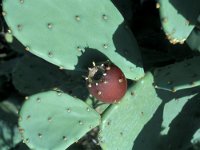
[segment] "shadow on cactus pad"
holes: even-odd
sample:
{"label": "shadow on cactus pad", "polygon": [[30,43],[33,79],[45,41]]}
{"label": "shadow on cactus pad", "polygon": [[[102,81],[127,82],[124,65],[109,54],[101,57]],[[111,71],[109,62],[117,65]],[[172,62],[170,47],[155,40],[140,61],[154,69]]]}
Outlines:
{"label": "shadow on cactus pad", "polygon": [[159,149],[168,150],[172,150],[185,149],[191,147],[191,141],[192,137],[196,131],[199,127],[199,105],[198,103],[199,95],[200,94],[196,95],[197,91],[199,91],[200,87],[195,88],[182,90],[174,93],[167,91],[161,90],[157,90],[158,95],[163,101],[152,118],[144,127],[142,131],[137,138],[134,145],[133,150],[146,150],[146,146],[150,150],[161,150]]}
{"label": "shadow on cactus pad", "polygon": [[142,63],[142,59],[138,49],[139,49],[137,45],[136,41],[128,26],[124,21],[123,23],[119,25],[117,29],[113,35],[113,41],[116,48],[116,52],[126,59],[128,61],[135,65],[135,67],[143,68]]}
{"label": "shadow on cactus pad", "polygon": [[197,23],[197,19],[200,11],[200,1],[198,0],[192,0],[194,1],[188,0],[181,0],[183,1],[177,0],[169,0],[170,2],[178,12],[180,14],[184,16],[189,22],[189,24],[195,25]]}
{"label": "shadow on cactus pad", "polygon": [[87,47],[83,53],[82,51],[82,55],[78,57],[78,62],[76,66],[75,65],[75,70],[81,71],[87,75],[88,71],[88,67],[91,67],[92,66],[92,62],[99,63],[104,62],[110,59],[105,55],[96,49],[91,48]]}
{"label": "shadow on cactus pad", "polygon": [[200,125],[200,113],[199,109],[200,105],[199,100],[200,96],[199,94],[195,96],[188,100],[184,106],[181,111],[169,125],[170,129],[167,135],[163,136],[161,140],[160,150],[161,149],[167,149],[163,147],[167,146],[165,145],[170,145],[170,148],[173,149],[182,149],[187,148],[192,144],[191,141],[192,138],[196,131],[199,129]]}
{"label": "shadow on cactus pad", "polygon": [[60,69],[56,66],[36,56],[29,54],[22,57],[12,74],[13,78],[13,82],[15,87],[21,94],[30,95],[35,94],[39,92],[55,89],[57,90],[61,90],[69,94],[77,97],[83,99],[88,96],[88,94],[87,90],[83,90],[85,89],[85,85],[84,81],[82,77],[82,72],[75,71],[63,70]]}

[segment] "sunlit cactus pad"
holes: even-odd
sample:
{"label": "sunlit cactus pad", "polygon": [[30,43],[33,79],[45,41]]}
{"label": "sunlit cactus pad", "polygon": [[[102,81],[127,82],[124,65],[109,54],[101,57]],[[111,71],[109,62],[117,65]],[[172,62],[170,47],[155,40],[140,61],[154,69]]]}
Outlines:
{"label": "sunlit cactus pad", "polygon": [[134,37],[126,25],[122,16],[115,6],[108,0],[64,0],[56,0],[52,1],[46,0],[41,1],[39,0],[30,1],[22,0],[15,1],[11,0],[5,0],[3,3],[3,8],[5,19],[13,34],[16,38],[26,46],[26,50],[28,50],[32,53],[62,68],[66,69],[73,70],[78,63],[81,63],[78,58],[84,53],[89,52],[85,49],[95,49],[103,54],[114,63],[118,64],[128,78],[136,80],[143,76],[144,74],[142,67],[141,57]]}
{"label": "sunlit cactus pad", "polygon": [[44,150],[64,150],[72,144],[80,139],[84,135],[93,128],[100,124],[100,118],[99,114],[79,99],[74,98],[66,94],[53,91],[49,91],[51,92],[40,93],[32,96],[28,98],[24,104],[20,112],[19,125],[20,131],[25,142],[31,149]]}
{"label": "sunlit cactus pad", "polygon": [[102,121],[102,123],[100,127],[101,130],[99,135],[99,139],[101,147],[106,150],[112,150],[114,146],[116,148],[114,149],[123,150],[131,150],[134,143],[133,142],[141,131],[144,126],[151,118],[157,109],[161,102],[161,99],[158,97],[156,92],[152,84],[153,82],[153,78],[152,76],[149,72],[145,77],[136,83],[136,84],[129,88],[126,94],[120,103],[112,105],[108,110],[103,116]]}
{"label": "sunlit cactus pad", "polygon": [[[165,33],[170,42],[174,44],[179,43],[184,43],[184,42],[192,31],[195,26],[192,24],[191,23],[189,19],[184,16],[180,10],[177,10],[176,6],[175,6],[178,0],[158,0],[158,5],[161,19],[162,26]],[[185,4],[183,3],[182,3],[183,5]],[[195,7],[195,2],[194,5]],[[191,3],[193,3],[192,1]],[[187,8],[186,6],[185,8]]]}

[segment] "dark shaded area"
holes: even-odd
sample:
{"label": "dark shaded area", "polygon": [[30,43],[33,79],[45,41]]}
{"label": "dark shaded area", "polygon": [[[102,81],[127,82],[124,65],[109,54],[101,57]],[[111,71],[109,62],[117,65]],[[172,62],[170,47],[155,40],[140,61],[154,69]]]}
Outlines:
{"label": "dark shaded area", "polygon": [[[19,58],[21,55],[17,52],[13,51],[13,47],[11,45],[13,44],[8,43],[5,39],[5,33],[7,32],[8,28],[6,23],[2,15],[0,15],[0,72],[2,71],[1,68],[2,70],[1,66],[5,65],[6,66],[8,61],[12,62],[11,61],[15,62],[12,60]],[[12,94],[16,92],[18,92],[17,91],[13,85],[12,82],[12,77],[11,75],[13,67],[14,69],[15,64],[13,63],[12,67],[7,67],[7,69],[5,73],[0,73],[0,102],[7,98]],[[0,7],[0,12],[2,12],[2,7]],[[19,42],[14,42],[17,43],[23,47]],[[0,0],[0,4],[1,2],[1,0]]]}
{"label": "dark shaded area", "polygon": [[31,150],[26,146],[27,145],[22,142],[20,142],[20,143],[15,146],[16,147],[9,149],[12,150]]}
{"label": "dark shaded area", "polygon": [[133,10],[134,12],[133,8],[132,10],[133,0],[111,0],[112,2],[115,6],[120,12],[127,21],[130,21],[133,15]]}
{"label": "dark shaded area", "polygon": [[158,9],[155,8],[156,4],[157,3],[153,0],[143,0],[142,4],[138,4],[142,1],[138,0],[135,0],[134,9],[134,13],[131,24],[130,26],[135,36],[140,47],[143,63],[143,65],[146,72],[152,68],[164,66],[168,64],[171,64],[175,62],[175,60],[172,54],[171,56],[168,52],[170,44],[168,40],[166,38],[165,34],[161,28],[161,25],[159,17],[159,13]]}
{"label": "dark shaded area", "polygon": [[134,0],[134,4],[133,6],[134,12],[130,25],[130,27],[134,34],[140,47],[151,49],[158,51],[167,52],[166,46],[170,45],[169,41],[167,40],[165,34],[161,28],[160,18],[159,17],[159,12],[157,8],[156,10],[156,1],[154,0],[142,0],[144,1],[141,5],[140,1],[141,2],[140,0]]}
{"label": "dark shaded area", "polygon": [[195,25],[197,23],[197,19],[200,13],[200,1],[198,0],[170,0],[168,1],[172,4],[179,14],[183,15],[189,22],[190,24]]}
{"label": "dark shaded area", "polygon": [[14,92],[16,92],[16,91],[13,85],[12,84],[10,74],[9,76],[1,75],[0,76],[0,102],[7,98]]}
{"label": "dark shaded area", "polygon": [[[131,26],[130,26],[132,30],[133,31],[138,43],[142,48],[141,47],[141,51],[144,67],[144,69],[147,70],[150,68],[155,66],[155,62],[151,63],[151,65],[149,61],[151,60],[155,60],[155,57],[152,59],[151,54],[161,53],[165,54],[166,50],[162,48],[164,47],[162,46],[167,46],[168,42],[169,41],[165,40],[165,36],[163,32],[161,31],[160,26],[161,26],[159,18],[159,14],[157,10],[155,8],[155,2],[153,1],[146,1],[148,2],[144,2],[143,5],[136,5],[134,8],[136,9],[132,19]],[[145,52],[144,50],[145,48]]]}
{"label": "dark shaded area", "polygon": [[99,144],[98,143],[98,137],[99,127],[97,127],[93,129],[89,132],[75,144],[74,144],[71,146],[70,146],[69,150],[85,150],[83,149],[88,150],[101,150],[101,148]]}
{"label": "dark shaded area", "polygon": [[[14,138],[14,128],[16,128],[18,120],[18,119],[17,115],[10,111],[9,108],[5,108],[7,107],[3,108],[6,110],[0,109],[0,121],[1,125],[3,124],[4,126],[1,126],[0,131],[1,142],[2,140],[4,145],[0,145],[3,147],[9,146],[7,147],[13,147],[14,145],[13,146],[14,142],[13,144]],[[8,135],[4,135],[6,129],[6,127],[8,131],[7,132],[9,131],[9,134],[11,138],[9,140],[6,136]]]}
{"label": "dark shaded area", "polygon": [[12,77],[15,88],[22,94],[25,96],[34,94],[46,91],[53,90],[56,88],[71,95],[84,100],[89,95],[86,87],[84,78],[82,77],[83,73],[78,71],[65,70],[61,70],[56,66],[44,60],[43,60],[36,56],[31,54],[26,54],[25,56],[20,59],[14,71],[12,74],[13,77]]}
{"label": "dark shaded area", "polygon": [[[173,45],[168,41],[164,32],[162,29],[160,20],[159,15],[159,11],[156,7],[156,1],[154,0],[143,0],[143,3],[139,6],[140,0],[134,0],[134,6],[133,4],[134,12],[130,25],[131,29],[133,32],[141,49],[141,53],[143,61],[143,66],[146,71],[156,67],[162,67],[171,64],[175,63],[175,62],[184,60],[186,58],[190,58],[190,57],[198,55],[198,52],[193,51],[185,44],[179,45],[181,44]],[[164,59],[159,59],[159,56]],[[178,2],[182,3],[182,0]]]}
{"label": "dark shaded area", "polygon": [[138,67],[142,68],[142,61],[139,50],[137,43],[133,35],[128,27],[125,22],[121,24],[120,24],[117,29],[113,35],[113,41],[116,48],[116,52],[125,58],[130,62],[134,64]]}

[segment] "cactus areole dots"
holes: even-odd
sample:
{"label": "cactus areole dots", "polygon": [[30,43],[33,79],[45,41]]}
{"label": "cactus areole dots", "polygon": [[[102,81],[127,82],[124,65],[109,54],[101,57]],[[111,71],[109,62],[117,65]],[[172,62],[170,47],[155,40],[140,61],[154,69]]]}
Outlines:
{"label": "cactus areole dots", "polygon": [[121,100],[121,98],[125,95],[127,88],[127,81],[124,74],[123,73],[118,67],[113,64],[109,63],[111,62],[106,62],[99,65],[96,65],[93,61],[93,67],[89,69],[88,77],[86,77],[87,85],[89,91],[92,96],[101,101],[107,103],[115,103]]}

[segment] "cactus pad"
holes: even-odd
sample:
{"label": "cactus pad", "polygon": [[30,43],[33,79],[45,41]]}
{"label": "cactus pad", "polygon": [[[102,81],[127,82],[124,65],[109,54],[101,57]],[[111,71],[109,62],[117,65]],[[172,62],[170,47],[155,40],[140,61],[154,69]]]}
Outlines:
{"label": "cactus pad", "polygon": [[80,139],[84,135],[93,128],[100,124],[100,118],[99,114],[87,105],[82,101],[63,93],[52,91],[41,93],[31,96],[24,104],[20,112],[19,124],[21,133],[25,143],[32,149],[44,150],[55,149],[64,150],[72,144]]}
{"label": "cactus pad", "polygon": [[128,28],[124,23],[123,17],[112,3],[110,0],[75,0],[61,1],[57,0],[53,1],[43,0],[28,1],[24,0],[17,1],[9,0],[4,0],[3,5],[4,17],[14,36],[26,46],[26,50],[28,50],[32,53],[62,68],[66,69],[73,70],[78,63],[84,63],[79,61],[78,57],[87,52],[86,48],[95,49],[108,57],[114,64],[118,64],[128,78],[136,80],[143,76],[144,74],[142,67],[141,57],[134,37]]}
{"label": "cactus pad", "polygon": [[156,69],[155,72],[155,83],[154,83],[156,88],[163,89],[174,92],[178,90],[195,87],[200,85],[200,72],[199,68],[200,62],[200,57],[195,57],[191,59],[190,59],[180,62],[167,66],[160,68]]}
{"label": "cactus pad", "polygon": [[[159,0],[158,2],[161,20],[162,25],[166,35],[170,42],[174,44],[179,43],[184,43],[184,42],[187,38],[193,29],[194,27],[194,25],[190,24],[189,20],[185,18],[186,17],[182,15],[172,3],[171,0]],[[174,1],[175,2],[178,0]]]}
{"label": "cactus pad", "polygon": [[131,150],[133,145],[133,142],[136,138],[144,126],[151,118],[160,104],[161,103],[161,99],[159,99],[153,86],[152,87],[153,80],[153,76],[149,73],[147,73],[147,75],[133,86],[129,88],[126,94],[120,103],[116,104],[114,104],[103,114],[102,123],[100,127],[101,131],[99,135],[99,139],[101,147],[104,149],[113,149],[113,147],[120,150]]}

